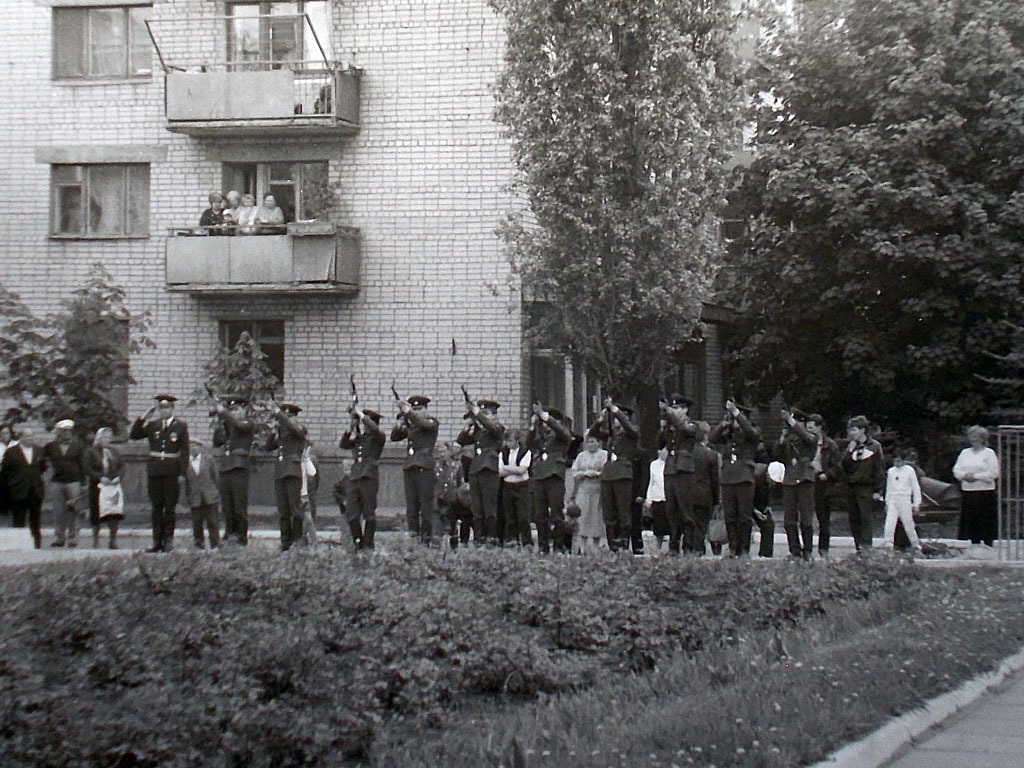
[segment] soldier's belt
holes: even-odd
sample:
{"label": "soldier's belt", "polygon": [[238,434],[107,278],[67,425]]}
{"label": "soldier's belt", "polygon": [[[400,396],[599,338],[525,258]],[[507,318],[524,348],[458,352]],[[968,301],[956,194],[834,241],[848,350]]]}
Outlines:
{"label": "soldier's belt", "polygon": [[180,458],[180,453],[169,453],[149,451],[149,458],[170,459],[176,459]]}

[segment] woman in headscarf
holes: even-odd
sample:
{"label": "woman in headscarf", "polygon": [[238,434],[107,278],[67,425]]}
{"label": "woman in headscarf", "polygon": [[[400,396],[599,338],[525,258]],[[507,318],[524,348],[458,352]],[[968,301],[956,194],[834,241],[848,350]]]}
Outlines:
{"label": "woman in headscarf", "polygon": [[87,449],[84,459],[85,468],[89,483],[89,498],[90,520],[93,531],[93,546],[98,549],[101,525],[105,522],[110,532],[109,549],[117,549],[117,533],[120,522],[123,518],[123,495],[120,482],[120,477],[123,467],[123,460],[117,450],[112,447],[113,430],[107,427],[103,427],[97,430],[92,446]]}

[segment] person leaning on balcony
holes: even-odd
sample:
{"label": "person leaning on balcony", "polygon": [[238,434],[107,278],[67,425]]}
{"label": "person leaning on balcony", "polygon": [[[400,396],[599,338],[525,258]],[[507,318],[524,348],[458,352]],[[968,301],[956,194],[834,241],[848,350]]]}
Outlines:
{"label": "person leaning on balcony", "polygon": [[221,234],[224,223],[224,201],[222,195],[218,192],[211,192],[209,196],[209,201],[210,207],[203,211],[200,218],[199,226],[205,229],[207,234]]}
{"label": "person leaning on balcony", "polygon": [[258,228],[259,234],[281,234],[284,230],[285,218],[283,210],[278,205],[273,194],[267,194],[263,202],[255,212],[254,221]]}
{"label": "person leaning on balcony", "polygon": [[234,210],[233,215],[239,234],[253,234],[255,231],[255,218],[257,209],[255,205],[254,195],[248,193],[242,194],[240,205]]}
{"label": "person leaning on balcony", "polygon": [[222,215],[223,221],[226,226],[233,228],[237,223],[237,212],[241,202],[241,194],[236,190],[230,190],[225,197],[225,206]]}

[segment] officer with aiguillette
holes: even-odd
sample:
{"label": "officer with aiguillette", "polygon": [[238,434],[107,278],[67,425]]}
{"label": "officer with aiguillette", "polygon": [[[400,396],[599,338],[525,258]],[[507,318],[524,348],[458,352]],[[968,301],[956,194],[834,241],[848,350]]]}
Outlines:
{"label": "officer with aiguillette", "polygon": [[236,543],[243,546],[247,544],[249,524],[248,515],[250,465],[250,453],[255,433],[255,425],[246,412],[247,399],[239,395],[224,395],[214,408],[218,420],[211,439],[214,447],[222,449],[219,461],[219,491],[225,523],[224,541]]}
{"label": "officer with aiguillette", "polygon": [[134,422],[128,437],[134,440],[148,439],[149,451],[147,462],[147,488],[152,510],[153,545],[147,552],[170,552],[173,548],[173,538],[176,506],[184,479],[187,464],[189,460],[189,438],[187,424],[174,416],[174,404],[177,398],[169,394],[161,394],[154,396],[157,403],[148,410],[145,415]]}

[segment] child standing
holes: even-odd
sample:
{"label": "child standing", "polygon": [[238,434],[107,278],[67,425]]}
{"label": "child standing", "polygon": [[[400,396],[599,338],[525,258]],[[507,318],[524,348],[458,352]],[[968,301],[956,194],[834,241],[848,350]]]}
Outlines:
{"label": "child standing", "polygon": [[659,449],[656,458],[649,464],[649,481],[645,499],[643,505],[645,516],[650,516],[654,543],[653,556],[657,557],[661,555],[669,534],[669,529],[665,506],[666,501],[664,477],[665,464],[668,454],[668,448],[664,447]]}
{"label": "child standing", "polygon": [[896,448],[893,454],[893,466],[888,469],[886,476],[885,498],[886,512],[884,527],[884,542],[887,549],[893,549],[897,520],[901,521],[912,546],[914,554],[919,554],[921,549],[912,514],[919,510],[921,502],[921,490],[915,469],[906,462],[906,449]]}
{"label": "child standing", "polygon": [[219,474],[215,463],[205,449],[205,445],[201,439],[191,439],[190,444],[190,459],[186,469],[186,495],[191,511],[194,546],[199,549],[204,549],[204,526],[208,528],[210,548],[215,550],[220,544],[219,519]]}

